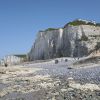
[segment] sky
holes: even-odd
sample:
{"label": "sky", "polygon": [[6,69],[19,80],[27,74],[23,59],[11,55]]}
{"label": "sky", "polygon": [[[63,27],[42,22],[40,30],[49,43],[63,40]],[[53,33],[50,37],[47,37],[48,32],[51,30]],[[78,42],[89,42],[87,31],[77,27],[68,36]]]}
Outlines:
{"label": "sky", "polygon": [[50,28],[55,28],[62,27],[67,23],[78,18],[89,20],[93,20],[97,22],[100,22],[100,0],[0,0],[0,58],[1,58],[6,55],[15,54],[21,54],[28,53],[30,50],[36,38],[36,34],[37,34],[39,30],[43,30],[52,27]]}

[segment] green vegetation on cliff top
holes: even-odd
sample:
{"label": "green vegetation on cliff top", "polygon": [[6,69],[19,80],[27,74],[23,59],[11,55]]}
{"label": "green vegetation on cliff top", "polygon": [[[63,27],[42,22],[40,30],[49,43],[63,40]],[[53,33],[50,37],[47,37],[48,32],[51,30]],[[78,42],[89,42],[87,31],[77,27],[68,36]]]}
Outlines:
{"label": "green vegetation on cliff top", "polygon": [[[82,25],[86,25],[99,26],[100,28],[100,23],[96,23],[92,21],[81,20],[77,19],[78,20],[75,20],[66,24],[63,28],[67,27],[69,25],[75,26]],[[59,29],[60,28],[49,28],[47,29],[43,31],[46,31],[51,31]],[[40,32],[44,32],[42,31],[40,31]]]}
{"label": "green vegetation on cliff top", "polygon": [[21,58],[26,58],[28,56],[25,54],[20,54],[18,55],[13,55]]}
{"label": "green vegetation on cliff top", "polygon": [[91,21],[79,20],[75,20],[73,21],[68,23],[63,27],[65,27],[69,25],[77,26],[80,25],[91,25],[96,26],[100,26],[100,23],[96,23]]}

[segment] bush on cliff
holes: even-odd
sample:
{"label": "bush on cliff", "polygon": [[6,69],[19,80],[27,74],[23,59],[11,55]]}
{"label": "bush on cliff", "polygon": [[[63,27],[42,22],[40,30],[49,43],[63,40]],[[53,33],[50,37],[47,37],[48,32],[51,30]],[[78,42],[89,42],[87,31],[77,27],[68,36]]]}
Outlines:
{"label": "bush on cliff", "polygon": [[55,28],[49,28],[44,31],[47,31],[58,30]]}

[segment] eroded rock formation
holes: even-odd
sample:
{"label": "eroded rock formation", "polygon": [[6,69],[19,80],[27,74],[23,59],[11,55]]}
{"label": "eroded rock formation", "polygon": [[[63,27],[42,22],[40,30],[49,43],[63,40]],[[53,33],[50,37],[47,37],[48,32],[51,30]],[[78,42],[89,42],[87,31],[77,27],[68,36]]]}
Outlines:
{"label": "eroded rock formation", "polygon": [[82,24],[82,23],[78,25],[74,24],[72,26],[72,23],[70,24],[65,25],[63,28],[55,29],[48,29],[44,31],[40,31],[37,35],[37,37],[34,44],[33,45],[31,49],[31,50],[28,55],[29,59],[30,60],[34,60],[49,59],[59,57],[80,57],[89,55],[94,49],[95,51],[95,48],[98,42],[100,42],[100,26],[98,26],[94,23],[90,22],[92,23],[87,24],[87,21],[86,24]]}

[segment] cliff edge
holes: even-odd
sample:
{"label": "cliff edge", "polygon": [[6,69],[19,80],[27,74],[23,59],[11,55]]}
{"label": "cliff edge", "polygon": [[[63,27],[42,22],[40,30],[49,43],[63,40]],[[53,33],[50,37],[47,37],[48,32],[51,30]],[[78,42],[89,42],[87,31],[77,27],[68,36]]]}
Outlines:
{"label": "cliff edge", "polygon": [[31,50],[28,55],[29,60],[39,60],[50,59],[58,57],[80,57],[87,56],[93,52],[93,51],[97,49],[97,50],[100,49],[100,24],[93,21],[90,21],[82,20],[79,19],[71,22],[70,22],[67,24],[62,28],[55,29],[53,28],[49,28],[46,30],[38,32],[37,37],[31,49]]}

